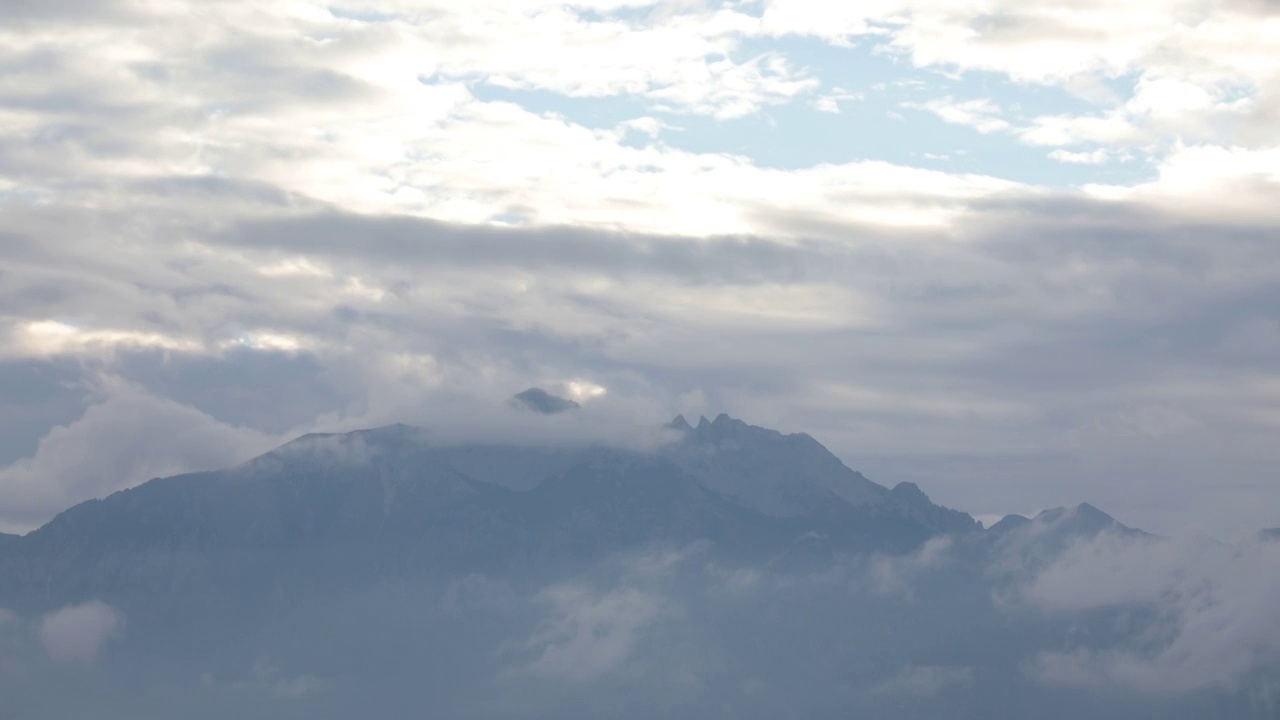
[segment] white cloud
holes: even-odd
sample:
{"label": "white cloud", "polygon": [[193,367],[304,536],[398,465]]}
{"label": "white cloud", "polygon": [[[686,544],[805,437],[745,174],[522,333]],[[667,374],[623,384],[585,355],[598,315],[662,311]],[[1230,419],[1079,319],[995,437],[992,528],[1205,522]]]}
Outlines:
{"label": "white cloud", "polygon": [[636,132],[647,136],[651,138],[655,138],[665,129],[671,129],[671,127],[662,121],[651,116],[644,116],[631,119],[619,124],[618,129],[622,133],[631,132]]}
{"label": "white cloud", "polygon": [[[826,3],[786,1],[766,2],[760,33],[806,35],[836,43],[864,42],[909,58],[915,66],[946,71],[995,73],[1015,83],[1056,86],[1102,107],[1100,111],[1039,116],[1018,132],[1024,141],[1039,145],[1106,144],[1118,147],[1138,147],[1161,156],[1175,140],[1259,147],[1277,142],[1274,132],[1263,131],[1274,105],[1271,89],[1280,81],[1280,51],[1272,40],[1280,31],[1280,15],[1269,3],[1198,0],[1159,0],[1117,7],[1113,3],[1091,0],[1054,5],[998,0],[994,2],[954,2],[939,0],[886,0],[833,9]],[[936,109],[948,121],[988,128],[987,132],[1009,129],[986,114],[967,113],[963,107]]]}
{"label": "white cloud", "polygon": [[838,114],[842,111],[841,103],[856,102],[864,99],[863,94],[846,90],[842,88],[836,87],[814,99],[812,106],[821,113]]}
{"label": "white cloud", "polygon": [[1153,627],[1131,634],[1117,647],[1086,647],[1063,653],[1045,653],[1038,658],[1037,672],[1044,681],[1057,684],[1093,687],[1119,686],[1146,692],[1177,695],[1207,688],[1234,689],[1252,671],[1280,662],[1280,631],[1275,609],[1280,601],[1280,546],[1257,542],[1232,547],[1210,541],[1128,538],[1103,533],[1094,541],[1075,544],[1023,588],[1023,600],[1050,612],[1080,612],[1103,608],[1150,608],[1154,613]]}
{"label": "white cloud", "polygon": [[40,640],[48,656],[56,662],[91,662],[95,660],[103,646],[122,631],[123,621],[119,613],[111,607],[98,601],[92,601],[83,604],[64,607],[42,618],[39,627]]}
{"label": "white cloud", "polygon": [[1178,145],[1159,163],[1157,179],[1133,186],[1095,185],[1086,187],[1086,191],[1098,197],[1147,203],[1180,217],[1208,219],[1222,223],[1269,223],[1275,221],[1274,201],[1280,194],[1280,145],[1255,149],[1209,145]]}
{"label": "white cloud", "polygon": [[1142,132],[1120,113],[1112,113],[1102,116],[1043,116],[1035,118],[1031,125],[1018,129],[1018,135],[1026,143],[1039,146],[1064,146],[1086,144],[1123,144],[1139,140]]}
{"label": "white cloud", "polygon": [[[817,209],[850,222],[936,223],[949,214],[935,201],[910,200],[908,190],[929,191],[936,183],[969,187],[961,195],[979,197],[1001,186],[983,178],[960,177],[854,163],[790,172],[765,170],[740,157],[623,146],[616,132],[594,130],[508,103],[478,101],[466,84],[481,79],[571,95],[634,94],[674,109],[732,118],[816,89],[818,81],[795,71],[783,55],[767,51],[736,62],[723,55],[755,28],[755,19],[727,11],[655,14],[638,24],[616,20],[585,20],[570,9],[552,5],[452,7],[385,9],[398,19],[368,24],[300,6],[228,2],[206,10],[202,30],[196,34],[179,13],[163,13],[126,41],[98,29],[61,26],[24,36],[24,43],[57,54],[73,44],[98,58],[116,52],[165,72],[117,73],[70,57],[64,74],[23,77],[23,93],[74,89],[83,105],[75,153],[60,145],[34,153],[43,129],[67,123],[67,116],[39,110],[22,111],[24,134],[14,136],[15,152],[32,152],[24,186],[29,193],[55,193],[69,200],[68,188],[31,179],[64,177],[74,165],[85,177],[226,176],[262,182],[294,194],[363,212],[403,212],[465,222],[493,223],[513,210],[533,224],[568,224],[699,235],[764,231],[744,210],[761,202]],[[259,269],[280,279],[328,270],[289,256]],[[129,101],[144,109],[127,123],[109,122],[104,105]],[[877,185],[900,176],[906,185],[850,195],[853,185]],[[840,90],[824,97],[835,102],[853,96]],[[843,191],[838,199],[822,189],[834,186]],[[215,59],[229,52],[235,63]],[[320,46],[306,38],[329,38]]]}
{"label": "white cloud", "polygon": [[538,657],[525,669],[534,674],[575,683],[582,683],[624,670],[641,635],[647,626],[658,618],[662,610],[660,599],[635,589],[626,588],[600,593],[579,585],[559,585],[544,590],[539,596],[551,606],[552,616],[535,632],[528,645],[538,652]]}
{"label": "white cloud", "polygon": [[189,471],[213,469],[229,466],[270,448],[278,440],[250,429],[228,426],[196,410],[123,383],[108,380],[102,388],[102,399],[88,408],[80,419],[50,431],[42,440],[35,455],[0,469],[0,491],[6,497],[0,520],[13,529],[30,529],[72,504],[118,491],[150,479]]}
{"label": "white cloud", "polygon": [[870,577],[879,593],[890,595],[899,595],[910,601],[915,601],[915,590],[921,576],[936,569],[950,560],[953,543],[952,537],[940,536],[929,540],[916,551],[905,556],[887,555],[872,557],[870,565]]}
{"label": "white cloud", "polygon": [[1049,157],[1060,162],[1071,164],[1098,165],[1111,161],[1111,152],[1104,148],[1094,150],[1077,152],[1058,149],[1050,152]]}
{"label": "white cloud", "polygon": [[1008,130],[1011,126],[1009,122],[999,117],[1003,110],[989,99],[985,98],[957,101],[949,97],[945,97],[920,103],[904,103],[903,107],[925,110],[934,114],[946,122],[971,127],[980,133],[987,134]]}
{"label": "white cloud", "polygon": [[0,351],[11,355],[45,357],[66,354],[83,355],[109,353],[119,348],[155,348],[165,350],[193,350],[199,348],[199,344],[193,340],[170,337],[160,333],[121,329],[84,328],[54,320],[39,320],[20,323],[11,334],[12,343]]}

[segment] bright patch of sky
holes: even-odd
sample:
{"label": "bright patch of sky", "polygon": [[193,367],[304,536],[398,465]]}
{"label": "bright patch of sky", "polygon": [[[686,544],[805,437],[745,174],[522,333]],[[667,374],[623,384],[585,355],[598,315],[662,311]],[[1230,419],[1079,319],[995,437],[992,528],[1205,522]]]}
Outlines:
{"label": "bright patch of sky", "polygon": [[[513,102],[532,112],[557,116],[586,127],[605,130],[627,127],[625,143],[639,148],[654,142],[695,153],[724,153],[742,156],[763,167],[797,169],[820,164],[875,160],[958,173],[986,174],[1023,183],[1056,187],[1074,187],[1089,183],[1128,184],[1150,179],[1156,174],[1150,159],[1138,153],[1099,153],[1092,147],[1067,160],[1058,149],[1028,145],[1016,133],[1040,116],[1083,115],[1097,110],[1098,106],[1059,87],[1011,82],[1006,76],[989,72],[950,73],[913,67],[908,60],[886,51],[871,38],[847,47],[810,39],[744,39],[730,56],[739,63],[772,53],[786,58],[791,67],[819,82],[813,90],[744,117],[718,118],[665,107],[646,98],[622,96],[575,97],[537,89],[514,89],[476,81],[470,88],[479,100]],[[1131,82],[1116,80],[1101,86],[1119,98]],[[984,108],[984,112],[963,111],[972,106]]]}
{"label": "bright patch of sky", "polygon": [[[902,48],[892,46],[892,24],[857,37],[823,38],[802,35],[754,36],[749,32],[717,31],[717,40],[724,49],[724,58],[739,64],[761,63],[767,70],[809,83],[803,89],[767,99],[755,109],[716,114],[643,94],[575,88],[571,93],[481,72],[462,73],[478,100],[512,102],[534,113],[557,116],[577,125],[600,130],[626,129],[622,144],[639,147],[654,143],[695,153],[722,153],[742,156],[761,168],[796,169],[820,164],[876,160],[959,173],[987,174],[1023,183],[1053,187],[1076,187],[1086,184],[1129,185],[1156,177],[1155,157],[1141,148],[1110,149],[1087,141],[1050,141],[1028,133],[1039,118],[1073,118],[1101,116],[1134,94],[1134,73],[1079,75],[1062,82],[1015,81],[1008,73],[940,65],[920,68]],[[650,30],[668,17],[697,8],[641,2],[565,9],[575,22],[591,26],[628,25]],[[334,17],[370,24],[400,23],[400,15],[372,10],[329,7]],[[760,21],[758,3],[723,3],[719,11],[744,20]]]}

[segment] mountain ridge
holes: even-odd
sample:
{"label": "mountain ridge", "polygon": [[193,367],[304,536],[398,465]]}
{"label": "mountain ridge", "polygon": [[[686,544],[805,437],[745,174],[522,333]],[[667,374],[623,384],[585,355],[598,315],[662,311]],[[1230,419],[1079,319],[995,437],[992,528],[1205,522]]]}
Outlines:
{"label": "mountain ridge", "polygon": [[[342,433],[304,435],[235,467],[161,478],[69,508],[27,536],[0,538],[0,576],[20,579],[0,591],[0,606],[34,607],[55,599],[66,602],[97,596],[142,602],[146,592],[217,593],[238,583],[252,588],[275,582],[287,596],[334,584],[377,582],[377,578],[578,566],[611,553],[704,541],[727,557],[795,557],[797,551],[815,558],[851,553],[909,553],[936,536],[994,540],[1008,535],[1052,550],[1073,538],[1105,531],[1134,532],[1091,506],[1045,511],[1033,519],[1008,517],[988,531],[967,514],[937,505],[913,482],[886,488],[853,471],[806,433],[786,435],[722,415],[693,426],[677,417],[670,425],[681,434],[669,445],[647,453],[592,445],[556,449],[508,446],[436,446],[422,429],[400,424]],[[537,472],[514,483],[492,482],[513,466]],[[487,469],[476,458],[494,460],[495,447],[509,454]],[[488,471],[483,480],[459,469],[459,464]],[[1011,522],[1027,532],[1009,534]]]}
{"label": "mountain ridge", "polygon": [[[673,423],[672,444],[648,452],[585,444],[565,447],[437,446],[430,435],[406,425],[300,437],[235,467],[162,478],[68,509],[29,535],[0,537],[0,609],[32,630],[0,636],[40,642],[49,617],[99,623],[101,668],[122,670],[109,684],[150,703],[157,688],[186,687],[177,697],[200,710],[218,687],[226,702],[206,717],[345,717],[368,712],[369,698],[393,697],[378,716],[409,717],[425,706],[451,717],[559,717],[583,715],[583,692],[609,700],[619,683],[655,688],[635,695],[661,698],[690,690],[684,664],[693,652],[701,656],[699,699],[684,715],[656,706],[637,717],[776,717],[800,707],[806,717],[937,717],[960,696],[976,704],[957,717],[1023,717],[1044,693],[1020,670],[1046,650],[1069,652],[1082,637],[1109,638],[1135,616],[1130,609],[1033,617],[1013,601],[1062,555],[1099,533],[1131,531],[1090,505],[1052,509],[1031,518],[1010,516],[986,531],[967,515],[935,504],[912,482],[884,488],[845,466],[807,434],[785,435],[726,417]],[[898,713],[881,688],[900,674],[911,687],[940,673],[962,679],[916,713]],[[511,712],[497,713],[483,702],[503,683],[513,683]],[[1008,713],[985,706],[1012,682],[1022,683]],[[528,713],[526,698],[540,692],[565,700],[543,713]],[[713,488],[747,469],[745,492],[732,499]],[[0,671],[0,697],[30,690]],[[297,713],[280,713],[295,680],[315,696],[288,697]],[[769,707],[743,679],[768,678]],[[821,696],[837,676],[856,679],[844,692]],[[1125,714],[1065,713],[1046,717],[1121,717]],[[591,681],[602,658],[613,669]],[[727,695],[735,704],[707,715]]]}
{"label": "mountain ridge", "polygon": [[[7,572],[22,578],[36,596],[67,598],[164,585],[163,573],[181,572],[193,585],[228,583],[236,570],[220,558],[259,554],[247,563],[247,576],[306,573],[280,565],[287,556],[301,568],[321,568],[324,551],[343,546],[344,568],[362,577],[370,567],[387,572],[441,572],[460,567],[510,567],[529,561],[620,551],[645,545],[710,539],[726,553],[790,553],[796,537],[821,537],[813,552],[908,551],[938,534],[974,532],[980,526],[967,515],[935,505],[914,484],[888,489],[851,470],[808,435],[785,435],[721,415],[668,446],[646,453],[593,446],[560,449],[504,447],[506,465],[538,466],[543,477],[509,486],[495,482],[501,472],[479,479],[458,469],[457,460],[494,459],[484,446],[437,447],[423,430],[400,424],[343,433],[307,434],[232,468],[161,478],[69,508],[27,535],[2,542]],[[737,471],[750,482],[735,498],[730,483]],[[346,557],[360,551],[369,558]]]}

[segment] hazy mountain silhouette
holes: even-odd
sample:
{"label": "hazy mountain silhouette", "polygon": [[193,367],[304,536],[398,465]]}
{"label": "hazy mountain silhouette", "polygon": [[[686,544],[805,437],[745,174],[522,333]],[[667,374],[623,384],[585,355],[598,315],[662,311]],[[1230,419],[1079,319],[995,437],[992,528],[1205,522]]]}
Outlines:
{"label": "hazy mountain silhouette", "polygon": [[[1128,605],[1078,615],[1011,611],[1009,604],[1061,556],[1100,537],[1123,544],[1150,538],[1089,505],[1006,518],[985,532],[969,515],[936,505],[913,483],[886,488],[850,469],[808,434],[785,435],[722,415],[693,425],[680,416],[671,422],[672,442],[645,453],[600,446],[437,445],[430,434],[405,425],[301,437],[238,467],[160,479],[70,508],[27,536],[0,536],[0,689],[20,717],[81,717],[91,710],[131,717],[520,717],[940,717],[1267,717],[1252,695],[1203,693],[1174,699],[1116,693],[1106,696],[1041,681],[1037,657],[1125,643],[1147,615]],[[55,658],[100,656],[96,674],[87,674]],[[1272,681],[1263,673],[1250,688]]]}
{"label": "hazy mountain silhouette", "polygon": [[[587,562],[621,550],[707,539],[726,555],[765,557],[791,551],[800,538],[818,537],[824,549],[909,551],[937,533],[976,532],[980,527],[970,516],[933,505],[913,484],[885,489],[848,468],[808,435],[785,436],[720,415],[672,446],[644,454],[599,447],[553,450],[508,446],[436,448],[422,430],[400,425],[336,435],[309,434],[236,468],[160,479],[71,508],[27,536],[11,541],[26,592],[12,599],[20,608],[33,604],[31,597],[68,603],[85,594],[128,600],[166,585],[165,572],[180,573],[187,590],[249,586],[268,574],[285,591],[344,586],[402,574],[502,570],[534,563]],[[511,466],[535,475],[513,481]],[[479,472],[486,480],[476,479],[458,467]]]}

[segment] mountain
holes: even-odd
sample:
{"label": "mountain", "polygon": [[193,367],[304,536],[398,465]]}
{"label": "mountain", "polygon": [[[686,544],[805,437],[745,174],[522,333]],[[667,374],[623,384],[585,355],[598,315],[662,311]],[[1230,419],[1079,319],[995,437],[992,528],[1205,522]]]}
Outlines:
{"label": "mountain", "polygon": [[738,504],[772,517],[849,517],[848,527],[890,523],[918,528],[917,542],[937,533],[972,532],[981,528],[969,515],[934,505],[916,485],[904,482],[891,490],[852,470],[807,433],[785,434],[746,423],[721,413],[713,422],[702,416],[694,427],[679,415],[667,426],[679,433],[679,440],[660,452],[704,486]]}
{"label": "mountain", "polygon": [[1007,515],[989,529],[989,533],[997,536],[1015,532],[1031,533],[1040,536],[1051,536],[1063,538],[1092,537],[1104,531],[1124,535],[1143,535],[1142,531],[1125,526],[1106,513],[1087,503],[1082,503],[1072,508],[1059,507],[1043,510],[1031,519],[1018,515]]}
{"label": "mountain", "polygon": [[[679,415],[666,426],[676,433],[676,441],[654,451],[706,488],[739,505],[776,518],[816,517],[842,514],[897,518],[918,526],[925,535],[941,532],[970,532],[979,528],[971,516],[934,505],[916,485],[906,482],[891,490],[850,469],[812,437],[804,433],[786,435],[721,414],[713,421],[703,417],[695,428]],[[515,490],[528,490],[563,472],[576,463],[581,451],[573,449],[492,445],[465,445],[440,449],[452,465],[473,478]]]}
{"label": "mountain", "polygon": [[509,446],[436,447],[421,429],[400,425],[348,433],[306,435],[235,468],[161,479],[71,508],[27,536],[14,541],[3,572],[22,581],[0,590],[0,606],[31,608],[93,595],[131,604],[176,595],[222,596],[226,587],[271,588],[286,598],[393,577],[572,566],[628,549],[706,540],[727,556],[779,556],[796,552],[798,541],[810,554],[872,549],[906,552],[936,534],[975,532],[979,527],[969,516],[934,505],[914,484],[886,489],[849,469],[809,435],[784,435],[721,415],[683,433],[674,443],[648,454],[597,447],[555,449]]}
{"label": "mountain", "polygon": [[810,514],[834,503],[841,502],[854,506],[883,504],[888,498],[888,490],[850,469],[806,433],[785,435],[776,431],[754,426],[721,413],[713,422],[703,416],[696,427],[691,427],[680,415],[667,426],[680,432],[680,440],[664,453],[707,487],[738,503],[769,515],[784,517]]}
{"label": "mountain", "polygon": [[1145,532],[1125,526],[1106,513],[1085,502],[1071,508],[1060,507],[1047,509],[1030,518],[1014,514],[1005,516],[977,539],[981,554],[1000,558],[1000,562],[993,569],[995,575],[1007,579],[1039,569],[1051,562],[1073,544],[1090,541],[1104,534],[1124,538],[1134,539],[1151,537]]}
{"label": "mountain", "polygon": [[1087,503],[1082,503],[1072,508],[1052,508],[1041,511],[1024,526],[1022,530],[1044,537],[1051,537],[1064,540],[1080,538],[1092,538],[1102,533],[1109,533],[1126,537],[1144,537],[1147,533],[1124,525],[1103,511]]}
{"label": "mountain", "polygon": [[[0,538],[0,717],[273,718],[415,717],[502,718],[929,718],[1266,718],[1270,708],[1250,704],[1280,680],[1264,672],[1243,678],[1240,693],[1225,695],[1215,687],[1173,700],[1045,683],[1040,675],[1066,662],[1137,658],[1170,634],[1169,613],[1132,599],[1074,610],[1061,588],[1089,590],[1089,576],[1044,574],[1063,549],[1093,537],[1139,535],[1090,505],[1007,518],[986,532],[967,515],[936,505],[912,483],[886,488],[851,470],[807,434],[785,435],[722,415],[693,425],[678,417],[669,424],[671,442],[646,453],[601,446],[438,445],[430,434],[404,424],[340,434],[308,434],[237,467],[165,478],[75,506],[26,536]],[[1266,598],[1248,595],[1241,608],[1267,607]],[[1047,597],[1058,603],[1047,614],[1031,604]],[[1196,593],[1160,593],[1161,603]],[[1267,584],[1247,583],[1244,589],[1265,594]]]}
{"label": "mountain", "polygon": [[554,395],[540,388],[533,387],[521,392],[513,396],[512,401],[517,405],[541,414],[552,415],[581,407],[577,402]]}

